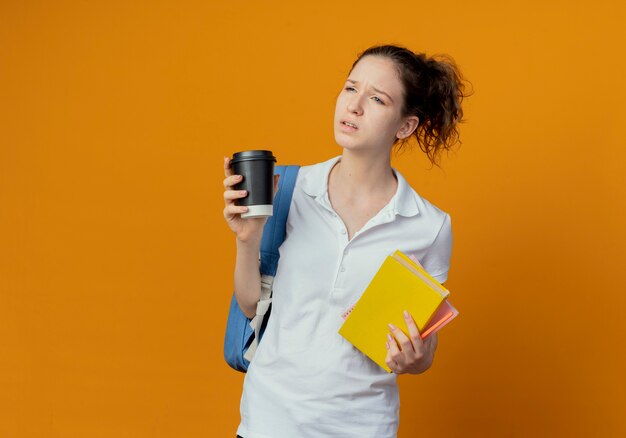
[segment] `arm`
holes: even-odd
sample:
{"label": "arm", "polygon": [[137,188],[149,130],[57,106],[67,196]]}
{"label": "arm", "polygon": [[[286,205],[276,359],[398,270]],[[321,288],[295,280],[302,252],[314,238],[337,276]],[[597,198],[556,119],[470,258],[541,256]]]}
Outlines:
{"label": "arm", "polygon": [[260,247],[260,241],[243,242],[237,239],[237,251],[234,282],[234,286],[236,299],[243,313],[250,319],[254,317],[256,313],[256,306],[261,294],[261,282],[259,257]]}
{"label": "arm", "polygon": [[[234,280],[235,297],[239,306],[246,317],[253,318],[256,314],[256,306],[261,296],[260,253],[260,245],[264,226],[268,218],[251,218],[245,219],[241,218],[241,213],[247,211],[247,207],[235,205],[235,200],[247,196],[246,191],[234,190],[234,186],[242,180],[242,176],[233,174],[229,164],[230,159],[224,156],[224,166],[225,178],[223,183],[225,188],[224,195],[225,204],[224,215],[227,224],[236,235],[237,253]],[[274,196],[277,191],[279,175],[274,175]]]}

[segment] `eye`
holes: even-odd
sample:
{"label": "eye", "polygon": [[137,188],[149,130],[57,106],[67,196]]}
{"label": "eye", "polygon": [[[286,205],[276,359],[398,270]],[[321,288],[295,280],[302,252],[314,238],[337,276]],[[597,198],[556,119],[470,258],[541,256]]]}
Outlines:
{"label": "eye", "polygon": [[[379,104],[385,105],[384,101],[379,98],[375,96],[374,97]],[[355,90],[353,87],[348,87],[350,86],[346,87],[345,88],[346,91]]]}

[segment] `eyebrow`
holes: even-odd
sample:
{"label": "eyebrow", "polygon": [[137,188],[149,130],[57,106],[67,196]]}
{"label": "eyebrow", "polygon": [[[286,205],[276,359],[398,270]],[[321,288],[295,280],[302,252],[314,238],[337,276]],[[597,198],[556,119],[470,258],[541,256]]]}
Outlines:
{"label": "eyebrow", "polygon": [[[375,91],[379,93],[383,94],[386,96],[393,102],[393,99],[388,94],[383,91],[376,88],[372,86],[371,88]],[[351,79],[347,79],[347,82],[350,82],[354,84],[358,84],[360,82]]]}

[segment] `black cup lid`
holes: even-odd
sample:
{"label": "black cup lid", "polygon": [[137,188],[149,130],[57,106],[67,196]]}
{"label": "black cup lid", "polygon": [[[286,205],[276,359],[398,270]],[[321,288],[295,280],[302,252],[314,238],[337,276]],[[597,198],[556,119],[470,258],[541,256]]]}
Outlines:
{"label": "black cup lid", "polygon": [[234,153],[231,162],[245,161],[250,160],[270,160],[276,162],[276,158],[273,155],[272,151],[266,150],[252,150],[248,151],[245,151]]}

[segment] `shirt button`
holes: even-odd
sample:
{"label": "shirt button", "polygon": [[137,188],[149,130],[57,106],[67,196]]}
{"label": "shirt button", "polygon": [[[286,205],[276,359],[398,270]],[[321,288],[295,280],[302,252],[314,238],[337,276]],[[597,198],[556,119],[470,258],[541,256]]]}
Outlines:
{"label": "shirt button", "polygon": [[341,229],[341,234],[346,234],[346,230],[345,229]]}
{"label": "shirt button", "polygon": [[345,250],[344,251],[344,255],[347,255],[349,252],[349,250],[347,249]]}
{"label": "shirt button", "polygon": [[344,266],[343,265],[340,267],[340,271],[342,272],[346,272],[344,271],[346,270]]}

